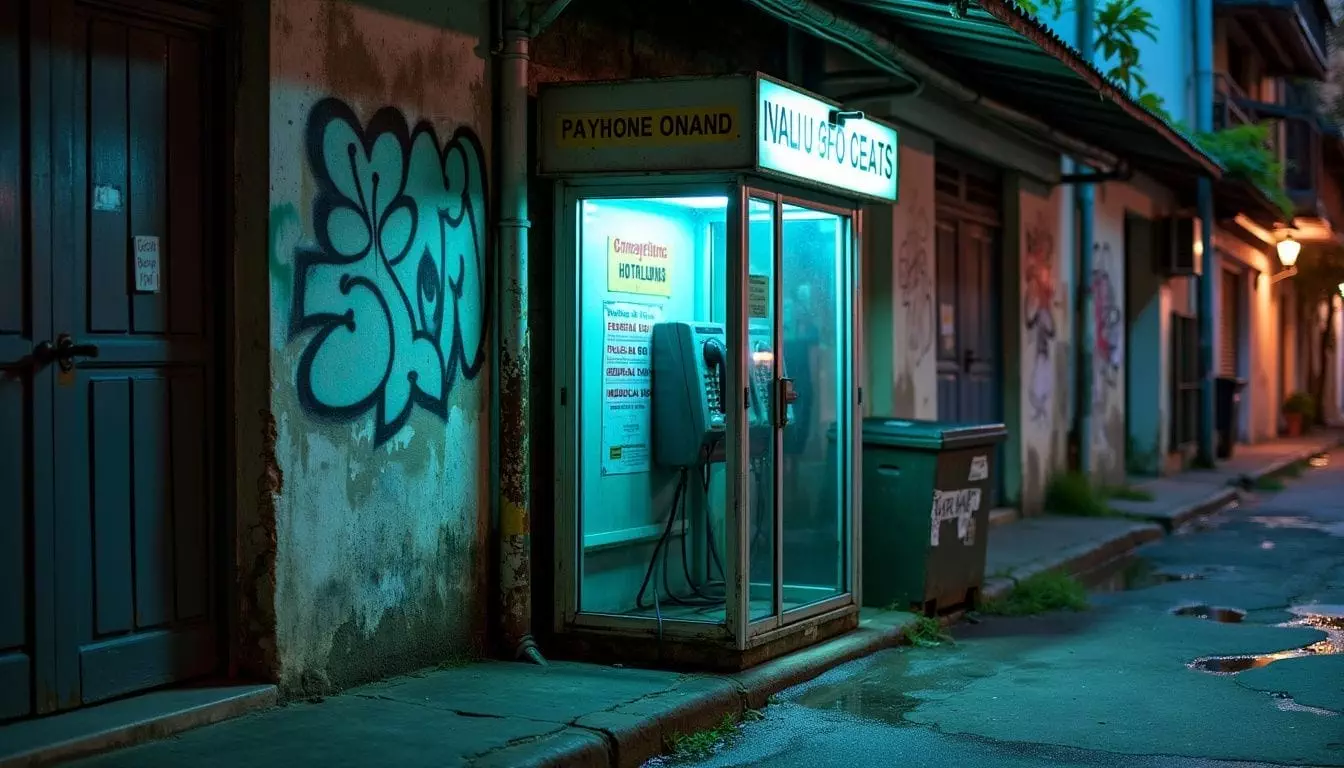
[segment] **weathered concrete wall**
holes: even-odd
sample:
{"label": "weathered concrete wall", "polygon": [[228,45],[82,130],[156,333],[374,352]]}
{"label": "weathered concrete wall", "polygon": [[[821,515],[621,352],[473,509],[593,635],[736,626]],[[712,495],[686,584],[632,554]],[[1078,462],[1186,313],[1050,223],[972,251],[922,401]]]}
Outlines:
{"label": "weathered concrete wall", "polygon": [[[1019,221],[1018,236],[1021,310],[1019,317],[1004,319],[1021,323],[1020,364],[1021,379],[1020,460],[1021,483],[1018,504],[1023,514],[1038,514],[1042,509],[1046,486],[1051,476],[1068,468],[1069,397],[1072,381],[1067,350],[1073,332],[1068,317],[1069,302],[1065,266],[1069,261],[1071,239],[1063,236],[1060,213],[1069,196],[1069,187],[1021,186],[1018,199]],[[1017,468],[1008,466],[1005,471],[1012,472]]]}
{"label": "weathered concrete wall", "polygon": [[865,217],[865,355],[868,389],[866,413],[924,419],[937,419],[937,392],[935,344],[935,327],[934,161],[932,139],[912,130],[902,130],[899,161],[900,183],[898,204],[891,206],[871,206]]}
{"label": "weathered concrete wall", "polygon": [[475,649],[484,627],[489,497],[488,334],[490,86],[488,76],[489,5],[471,0],[345,2],[338,0],[272,0],[270,23],[270,295],[274,462],[284,481],[274,500],[276,543],[275,639],[281,684],[291,690],[320,690],[386,675]]}

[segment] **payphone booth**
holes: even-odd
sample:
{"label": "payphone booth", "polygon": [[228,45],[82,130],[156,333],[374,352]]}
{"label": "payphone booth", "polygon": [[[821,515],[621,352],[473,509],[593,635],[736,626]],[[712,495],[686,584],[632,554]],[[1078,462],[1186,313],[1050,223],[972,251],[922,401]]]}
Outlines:
{"label": "payphone booth", "polygon": [[555,85],[540,91],[539,172],[556,182],[555,355],[557,432],[556,641],[610,657],[735,669],[847,630],[857,625],[859,573],[858,479],[860,206],[867,201],[893,202],[897,191],[897,137],[894,129],[763,75]]}

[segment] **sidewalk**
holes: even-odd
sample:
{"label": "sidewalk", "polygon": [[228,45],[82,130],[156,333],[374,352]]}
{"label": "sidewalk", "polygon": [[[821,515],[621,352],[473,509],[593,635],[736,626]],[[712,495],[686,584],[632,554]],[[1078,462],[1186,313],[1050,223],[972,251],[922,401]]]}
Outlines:
{"label": "sidewalk", "polygon": [[[323,700],[288,703],[170,738],[83,761],[82,766],[154,768],[183,765],[302,766],[306,765],[635,766],[660,753],[667,738],[716,726],[726,717],[766,706],[771,695],[845,662],[899,643],[913,615],[865,609],[857,631],[735,675],[696,675],[565,662],[543,668],[520,663],[484,662],[463,667],[431,670],[364,686]],[[1153,494],[1152,502],[1112,502],[1124,512],[1153,522],[1121,518],[1037,517],[996,526],[989,535],[986,595],[1001,594],[1030,574],[1056,569],[1081,574],[1097,571],[1193,517],[1235,500],[1237,487],[1339,444],[1339,435],[1332,433],[1305,440],[1238,448],[1237,457],[1213,470],[1133,484]],[[74,754],[68,750],[60,755],[34,753],[11,764],[32,764]],[[0,766],[9,764],[0,748]]]}

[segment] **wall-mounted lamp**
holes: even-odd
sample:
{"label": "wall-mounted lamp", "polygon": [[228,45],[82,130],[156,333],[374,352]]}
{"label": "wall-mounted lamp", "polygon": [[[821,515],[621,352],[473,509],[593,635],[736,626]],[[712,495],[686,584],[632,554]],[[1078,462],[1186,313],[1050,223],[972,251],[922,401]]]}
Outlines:
{"label": "wall-mounted lamp", "polygon": [[831,124],[843,127],[848,120],[863,120],[867,118],[865,112],[858,110],[831,110],[829,113],[829,120]]}
{"label": "wall-mounted lamp", "polygon": [[1301,251],[1301,243],[1295,240],[1292,235],[1288,234],[1275,245],[1278,257],[1285,269],[1270,278],[1270,285],[1293,276],[1297,273],[1295,265]]}
{"label": "wall-mounted lamp", "polygon": [[1338,290],[1342,298],[1344,298],[1344,282],[1342,282],[1338,284]]}
{"label": "wall-mounted lamp", "polygon": [[1301,243],[1295,240],[1290,233],[1283,240],[1279,241],[1276,245],[1277,254],[1282,264],[1287,268],[1293,268],[1297,260],[1301,250]]}

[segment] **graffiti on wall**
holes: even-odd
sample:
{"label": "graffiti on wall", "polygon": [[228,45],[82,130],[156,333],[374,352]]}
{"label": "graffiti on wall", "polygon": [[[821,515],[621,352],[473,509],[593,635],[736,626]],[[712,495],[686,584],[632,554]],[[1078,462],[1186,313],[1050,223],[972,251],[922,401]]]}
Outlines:
{"label": "graffiti on wall", "polygon": [[1094,372],[1093,399],[1094,405],[1103,405],[1118,382],[1123,360],[1123,344],[1124,340],[1123,311],[1120,305],[1120,298],[1113,275],[1116,266],[1113,262],[1112,251],[1109,243],[1096,243],[1094,247],[1094,266],[1091,285],[1093,303],[1094,337],[1093,358]]}
{"label": "graffiti on wall", "polygon": [[1055,386],[1052,358],[1056,327],[1054,308],[1056,286],[1054,273],[1055,245],[1053,234],[1044,217],[1039,215],[1036,221],[1025,229],[1026,245],[1024,260],[1024,312],[1027,344],[1032,351],[1032,360],[1027,394],[1031,420],[1039,422],[1047,420]]}
{"label": "graffiti on wall", "polygon": [[905,313],[906,347],[906,363],[911,368],[918,367],[932,350],[934,339],[934,288],[929,243],[932,222],[926,207],[920,203],[918,194],[912,194],[907,230],[899,248],[897,264],[898,274],[897,283]]}
{"label": "graffiti on wall", "polygon": [[487,226],[485,160],[480,140],[469,129],[460,128],[442,145],[432,125],[422,122],[411,128],[400,110],[383,107],[363,127],[354,111],[342,101],[326,98],[311,109],[305,135],[307,159],[317,187],[310,214],[317,245],[296,252],[290,339],[314,331],[298,360],[297,387],[300,403],[314,416],[349,422],[373,413],[374,443],[380,445],[399,432],[416,406],[447,420],[449,395],[458,379],[474,380],[484,365],[488,302],[486,275]]}

